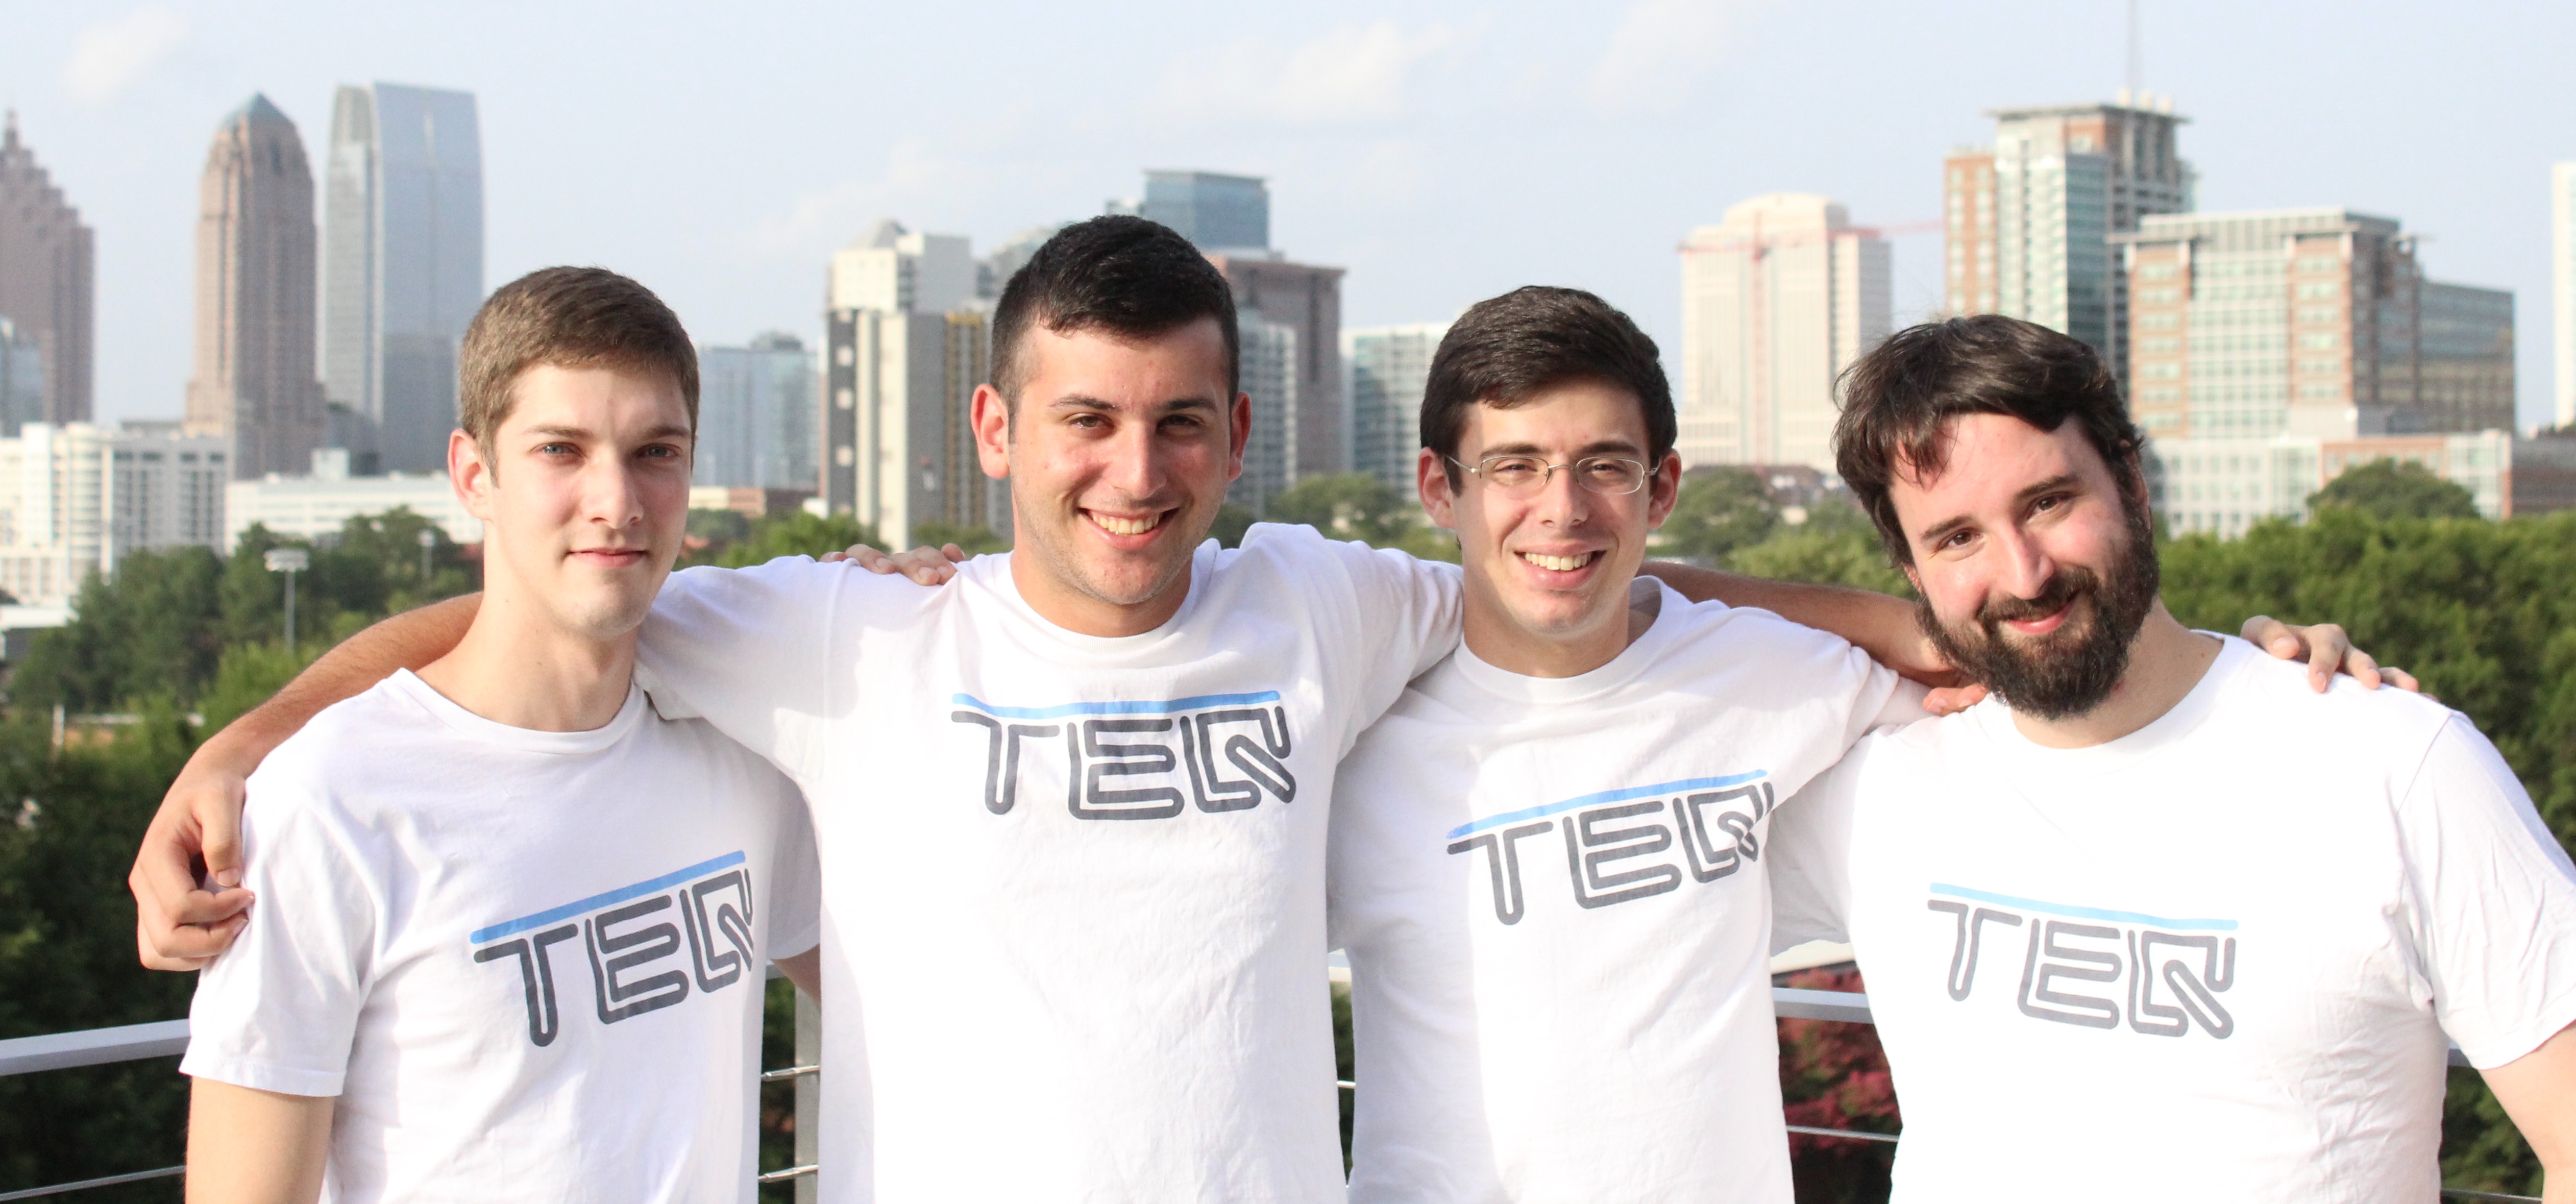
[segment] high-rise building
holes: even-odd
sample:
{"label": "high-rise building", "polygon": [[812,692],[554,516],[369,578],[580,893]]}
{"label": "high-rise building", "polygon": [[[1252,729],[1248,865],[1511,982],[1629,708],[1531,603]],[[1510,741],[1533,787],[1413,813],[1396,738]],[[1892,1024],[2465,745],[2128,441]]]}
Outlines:
{"label": "high-rise building", "polygon": [[2553,417],[2556,427],[2576,429],[2576,161],[2553,164],[2550,177],[2553,284],[2552,296],[2555,368]]}
{"label": "high-rise building", "polygon": [[1071,223],[1056,223],[1023,229],[1011,235],[976,263],[976,297],[987,302],[997,302],[1003,289],[1041,246]]}
{"label": "high-rise building", "polygon": [[8,319],[22,341],[32,344],[44,370],[44,395],[35,411],[12,410],[0,424],[0,435],[15,436],[22,421],[85,422],[92,416],[94,289],[94,235],[20,138],[16,113],[11,109],[0,127],[0,318]]}
{"label": "high-rise building", "polygon": [[1245,386],[1254,401],[1254,431],[1274,430],[1280,441],[1280,475],[1273,488],[1245,485],[1252,476],[1249,467],[1229,498],[1263,514],[1270,496],[1308,476],[1348,471],[1350,416],[1345,406],[1340,358],[1340,285],[1345,269],[1294,263],[1275,253],[1208,254],[1232,288],[1240,322],[1253,317],[1293,333],[1293,389],[1282,392],[1275,424],[1262,412],[1264,395]]}
{"label": "high-rise building", "polygon": [[2122,96],[2117,103],[1994,110],[1997,137],[1991,146],[1955,150],[1945,163],[1946,307],[1951,313],[1999,313],[2026,319],[2074,336],[2094,348],[2127,380],[2127,286],[2110,236],[2136,230],[2147,215],[2187,212],[2193,205],[2194,172],[2176,151],[2177,117],[2168,98]]}
{"label": "high-rise building", "polygon": [[815,355],[792,335],[772,331],[755,338],[745,347],[706,346],[699,349],[700,398],[693,480],[696,486],[772,489],[813,489],[817,478],[817,383]]}
{"label": "high-rise building", "polygon": [[483,300],[483,196],[476,100],[467,92],[377,83],[337,89],[327,163],[322,376],[329,402],[359,420],[339,437],[373,444],[351,448],[360,462],[391,471],[443,472],[449,435],[457,423],[456,354],[466,328]]}
{"label": "high-rise building", "polygon": [[1683,246],[1682,386],[1679,449],[1686,469],[1710,464],[1799,465],[1829,472],[1835,467],[1830,435],[1838,414],[1834,383],[1845,366],[1888,336],[1891,320],[1889,249],[1876,230],[1851,226],[1843,206],[1819,195],[1771,194],[1741,202],[1728,210],[1722,223],[1695,229]]}
{"label": "high-rise building", "polygon": [[1142,216],[1176,230],[1207,253],[1257,251],[1269,249],[1269,198],[1264,178],[1197,171],[1148,171],[1142,198],[1109,202],[1107,212]]}
{"label": "high-rise building", "polygon": [[1007,536],[1010,524],[1007,485],[982,476],[969,419],[972,394],[989,376],[990,340],[988,315],[975,305],[976,269],[965,237],[910,232],[888,220],[834,257],[827,278],[826,348],[822,397],[824,455],[820,465],[820,503],[831,513],[848,513],[871,525],[889,546],[911,546],[917,525],[926,522],[986,528]]}
{"label": "high-rise building", "polygon": [[2148,435],[2162,474],[2160,508],[2176,530],[2237,534],[2259,518],[2304,513],[2306,496],[2348,467],[2387,457],[2421,462],[2468,487],[2491,516],[2509,513],[2514,383],[2513,304],[2510,292],[2424,280],[2413,239],[2395,220],[2338,209],[2149,216],[2136,232],[2116,236],[2131,287],[2132,415]]}
{"label": "high-rise building", "polygon": [[1295,483],[1294,456],[1297,440],[1295,420],[1300,411],[1301,363],[1300,331],[1294,326],[1267,320],[1258,311],[1246,310],[1238,314],[1240,387],[1250,400],[1250,421],[1241,473],[1229,488],[1226,501],[1247,508],[1257,517],[1266,515],[1269,501]]}
{"label": "high-rise building", "polygon": [[1342,333],[1342,353],[1346,368],[1352,418],[1351,471],[1371,476],[1407,497],[1414,496],[1420,438],[1419,417],[1431,362],[1449,326],[1446,322],[1350,329]]}
{"label": "high-rise building", "polygon": [[230,465],[237,479],[305,471],[326,433],[326,409],[316,370],[316,236],[313,180],[300,135],[292,122],[262,95],[255,95],[220,124],[203,176],[198,234],[194,373],[187,390],[186,425],[190,434],[223,436],[231,441]]}
{"label": "high-rise building", "polygon": [[91,574],[111,572],[122,557],[135,551],[193,544],[216,548],[222,539],[226,460],[225,440],[209,436],[187,436],[172,422],[128,422],[121,432],[86,424],[26,423],[17,436],[0,438],[0,587],[25,604],[44,606],[68,604]]}

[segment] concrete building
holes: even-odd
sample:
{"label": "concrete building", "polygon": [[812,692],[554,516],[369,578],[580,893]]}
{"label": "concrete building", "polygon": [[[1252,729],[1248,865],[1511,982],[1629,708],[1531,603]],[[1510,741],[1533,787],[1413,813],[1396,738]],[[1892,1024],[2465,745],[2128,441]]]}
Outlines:
{"label": "concrete building", "polygon": [[2555,365],[2553,421],[2557,427],[2576,429],[2576,161],[2553,164],[2550,175],[2552,267],[2553,271],[2552,311]]}
{"label": "concrete building", "polygon": [[1208,172],[1147,170],[1143,197],[1109,202],[1108,213],[1138,215],[1173,228],[1207,253],[1265,251],[1270,248],[1269,199],[1265,179]]}
{"label": "concrete building", "polygon": [[0,319],[7,319],[19,338],[32,345],[45,370],[42,401],[33,411],[12,410],[0,424],[0,436],[16,436],[23,421],[85,422],[92,416],[95,236],[21,140],[15,111],[10,109],[0,127]]}
{"label": "concrete building", "polygon": [[2424,280],[2413,239],[2395,220],[2334,209],[2150,216],[2135,233],[2117,236],[2132,285],[2132,407],[2161,472],[2160,507],[2175,531],[2235,535],[2263,517],[2305,515],[2308,496],[2348,468],[2379,459],[2415,461],[2468,488],[2491,518],[2513,514],[2513,306],[2510,292]]}
{"label": "concrete building", "polygon": [[1277,423],[1260,413],[1265,396],[1245,385],[1255,407],[1255,431],[1272,430],[1280,440],[1280,476],[1274,486],[1251,490],[1239,481],[1230,498],[1261,513],[1271,495],[1307,476],[1349,471],[1351,417],[1345,401],[1340,360],[1341,269],[1295,263],[1273,253],[1209,254],[1232,288],[1239,317],[1247,330],[1253,317],[1293,335],[1293,388],[1279,390]]}
{"label": "concrete building", "polygon": [[350,518],[383,514],[401,507],[432,521],[458,544],[482,544],[483,527],[456,496],[447,473],[352,476],[346,449],[318,449],[312,456],[308,475],[268,474],[256,480],[232,480],[225,488],[223,550],[229,553],[253,524],[292,539],[324,541],[338,537]]}
{"label": "concrete building", "polygon": [[2169,98],[2122,96],[2114,103],[1991,110],[1997,126],[1993,145],[1955,150],[1945,162],[1946,308],[1954,314],[1997,313],[2023,318],[2075,336],[2096,349],[2127,380],[2127,287],[2111,235],[2136,230],[2144,217],[2191,210],[2195,173],[2176,151],[2177,117]]}
{"label": "concrete building", "polygon": [[835,256],[828,272],[818,505],[828,513],[848,513],[872,525],[888,546],[911,546],[916,525],[925,522],[985,527],[1007,537],[1010,523],[1007,484],[981,475],[969,420],[972,394],[989,376],[990,340],[988,315],[975,303],[976,267],[965,237],[914,233],[889,220]]}
{"label": "concrete building", "polygon": [[62,424],[30,422],[14,437],[0,438],[0,587],[23,603],[39,606],[68,605],[91,574],[113,572],[119,560],[132,552],[192,544],[215,547],[223,535],[222,508],[227,452],[222,438],[184,435],[176,423],[130,422],[119,432],[85,423]]}
{"label": "concrete building", "polygon": [[1027,228],[1012,234],[986,256],[976,261],[977,280],[975,297],[986,302],[997,302],[1003,289],[1042,245],[1071,223],[1055,223]]}
{"label": "concrete building", "polygon": [[343,433],[362,471],[443,472],[449,435],[457,423],[456,355],[466,327],[483,300],[484,235],[478,111],[472,93],[378,83],[337,89],[326,169],[322,376],[328,402],[358,421]]}
{"label": "concrete building", "polygon": [[2383,459],[2415,462],[2470,491],[2483,517],[2501,519],[2515,514],[2514,440],[2507,430],[2333,439],[2287,434],[2264,439],[2154,439],[2149,446],[2154,508],[2175,535],[2205,533],[2233,539],[2256,522],[2277,517],[2306,518],[2309,498],[2344,471]]}
{"label": "concrete building", "polygon": [[2396,221],[2335,208],[2150,217],[2137,232],[2115,237],[2134,285],[2132,413],[2151,437],[2266,438],[2281,434],[2325,439],[2511,429],[2513,413],[2512,296],[2507,292],[2425,281],[2416,259],[2414,239]]}
{"label": "concrete building", "polygon": [[1371,476],[1408,497],[1415,496],[1418,452],[1421,447],[1419,416],[1430,364],[1449,326],[1446,322],[1349,329],[1341,337],[1352,416],[1351,471]]}
{"label": "concrete building", "polygon": [[1838,412],[1834,383],[1845,366],[1888,336],[1891,320],[1889,248],[1875,230],[1851,226],[1843,206],[1821,196],[1770,193],[1730,207],[1722,223],[1693,230],[1683,247],[1683,319],[1679,450],[1686,468],[1712,464],[1804,465],[1828,472],[1835,467],[1830,435]]}
{"label": "concrete building", "polygon": [[271,472],[302,471],[326,435],[327,416],[316,367],[316,237],[313,178],[297,128],[262,95],[255,95],[220,124],[203,176],[198,236],[194,372],[187,391],[186,428],[192,434],[230,439],[230,465],[237,479],[255,479]]}
{"label": "concrete building", "polygon": [[793,335],[769,331],[742,347],[708,346],[699,347],[700,401],[692,481],[696,486],[765,489],[813,489],[818,472],[816,423],[819,409],[815,354]]}

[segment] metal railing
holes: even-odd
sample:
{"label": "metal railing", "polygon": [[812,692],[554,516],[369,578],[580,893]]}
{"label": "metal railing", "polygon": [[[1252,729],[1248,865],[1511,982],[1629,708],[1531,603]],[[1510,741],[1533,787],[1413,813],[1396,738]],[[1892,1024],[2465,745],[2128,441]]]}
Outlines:
{"label": "metal railing", "polygon": [[[0,1077],[43,1071],[181,1055],[188,1044],[188,1022],[183,1019],[0,1041]],[[794,1182],[797,1204],[814,1204],[818,1146],[814,1118],[819,1100],[820,1008],[800,990],[796,994],[794,1053],[792,1065],[762,1072],[762,1082],[793,1081],[796,1093],[795,1152],[789,1167],[757,1176],[760,1184]],[[1774,1010],[1777,1017],[1869,1024],[1873,1022],[1866,994],[1774,987]],[[182,1174],[185,1167],[169,1167],[36,1188],[0,1193],[0,1204]],[[1787,1130],[1803,1135],[1894,1144],[1901,1140],[1898,1134],[1792,1125]],[[2538,1198],[2445,1187],[2442,1195],[2451,1199],[2539,1204]],[[2469,1066],[2460,1049],[2450,1047],[2450,1065]],[[1352,1081],[1339,1080],[1341,1090],[1356,1090]]]}

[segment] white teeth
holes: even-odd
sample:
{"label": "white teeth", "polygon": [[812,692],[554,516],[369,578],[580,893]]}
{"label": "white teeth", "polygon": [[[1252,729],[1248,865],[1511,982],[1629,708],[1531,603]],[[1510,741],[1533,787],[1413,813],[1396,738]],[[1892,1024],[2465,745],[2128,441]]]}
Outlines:
{"label": "white teeth", "polygon": [[1521,553],[1522,558],[1538,567],[1560,572],[1573,571],[1590,563],[1599,553],[1593,552],[1574,556],[1552,556],[1530,553]]}
{"label": "white teeth", "polygon": [[1123,519],[1092,512],[1091,519],[1104,530],[1114,535],[1130,535],[1141,534],[1156,528],[1162,516],[1158,513],[1139,519]]}

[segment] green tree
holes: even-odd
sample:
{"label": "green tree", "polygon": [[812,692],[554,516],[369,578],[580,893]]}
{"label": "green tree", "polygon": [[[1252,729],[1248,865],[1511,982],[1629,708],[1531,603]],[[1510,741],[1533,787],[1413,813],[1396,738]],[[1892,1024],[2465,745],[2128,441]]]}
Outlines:
{"label": "green tree", "polygon": [[38,634],[24,663],[16,667],[10,681],[11,702],[22,709],[47,710],[56,705],[78,712],[109,711],[130,698],[159,693],[187,701],[214,671],[222,646],[217,587],[226,567],[212,552],[198,546],[127,555],[113,575],[91,576],[73,600],[74,622]]}
{"label": "green tree", "polygon": [[1009,551],[1012,543],[985,526],[970,526],[933,522],[925,522],[914,525],[913,540],[917,545],[936,548],[953,543],[970,556]]}
{"label": "green tree", "polygon": [[1763,480],[1754,472],[1736,466],[1698,469],[1685,475],[1673,510],[1661,530],[1655,553],[1711,565],[1723,564],[1734,550],[1763,542],[1780,526],[1780,515]]}
{"label": "green tree", "polygon": [[783,556],[801,555],[818,556],[858,544],[882,547],[874,528],[846,514],[819,516],[801,510],[751,521],[747,537],[718,549],[713,547],[685,559],[683,564],[712,564],[723,567],[749,567]]}
{"label": "green tree", "polygon": [[2472,493],[2413,461],[2377,460],[2346,471],[2309,498],[2310,507],[2356,510],[2383,519],[2422,518],[2480,518]]}
{"label": "green tree", "polygon": [[1249,508],[1229,502],[1221,504],[1211,527],[1210,537],[1217,539],[1222,547],[1231,548],[1239,546],[1249,527],[1259,520]]}
{"label": "green tree", "polygon": [[1309,476],[1271,499],[1266,521],[1307,524],[1333,538],[1359,540],[1378,547],[1394,544],[1417,522],[1419,502],[1365,473],[1342,473]]}

